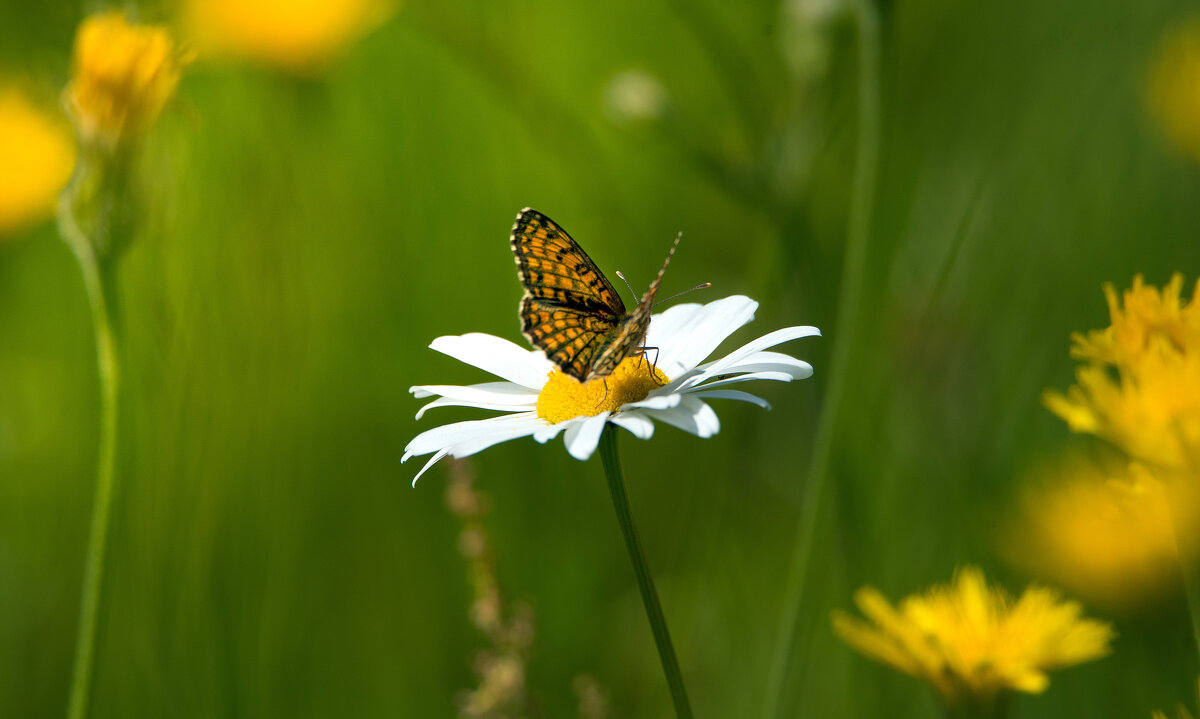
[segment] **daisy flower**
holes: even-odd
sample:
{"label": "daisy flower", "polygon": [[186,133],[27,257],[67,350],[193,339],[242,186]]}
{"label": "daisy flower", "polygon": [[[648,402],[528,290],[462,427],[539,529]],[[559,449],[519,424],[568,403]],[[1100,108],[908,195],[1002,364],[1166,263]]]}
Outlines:
{"label": "daisy flower", "polygon": [[502,442],[529,436],[543,444],[562,434],[569,455],[586,461],[596,449],[606,423],[613,423],[643,440],[653,436],[655,419],[703,438],[717,434],[721,423],[706,399],[732,399],[770,408],[765,400],[730,386],[752,380],[789,381],[811,377],[813,370],[809,363],[769,349],[790,340],[821,334],[814,326],[797,326],[776,330],[745,344],[720,359],[704,362],[727,337],[753,319],[758,303],[748,297],[735,295],[705,304],[680,304],[652,317],[645,341],[646,354],[626,358],[609,377],[581,383],[557,370],[541,351],[528,350],[507,340],[483,333],[438,337],[429,347],[498,376],[502,380],[466,386],[440,385],[413,386],[410,391],[418,398],[438,397],[417,412],[418,419],[432,407],[464,406],[504,412],[500,417],[446,424],[421,433],[407,445],[402,460],[433,453],[412,484],[443,456],[466,457]]}

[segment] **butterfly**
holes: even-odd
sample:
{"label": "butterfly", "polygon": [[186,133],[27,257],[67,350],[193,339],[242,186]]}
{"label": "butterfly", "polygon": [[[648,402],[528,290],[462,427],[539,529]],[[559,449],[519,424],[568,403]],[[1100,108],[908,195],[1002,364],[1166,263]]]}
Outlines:
{"label": "butterfly", "polygon": [[534,347],[542,350],[560,371],[581,382],[608,377],[625,358],[643,351],[655,294],[679,241],[677,237],[657,276],[632,312],[628,312],[615,288],[574,239],[551,219],[527,207],[518,214],[510,239],[524,292],[519,309],[523,333]]}

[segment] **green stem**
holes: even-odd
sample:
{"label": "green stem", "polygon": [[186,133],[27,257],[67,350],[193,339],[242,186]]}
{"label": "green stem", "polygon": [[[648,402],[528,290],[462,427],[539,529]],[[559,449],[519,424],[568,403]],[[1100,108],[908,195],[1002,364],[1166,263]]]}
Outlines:
{"label": "green stem", "polygon": [[73,672],[68,711],[68,719],[82,719],[87,715],[94,661],[97,618],[103,579],[108,527],[114,480],[117,420],[118,370],[116,345],[100,271],[95,252],[75,221],[71,204],[72,191],[69,187],[60,200],[58,215],[60,230],[78,258],[91,310],[96,343],[100,414],[97,480],[83,583]]}
{"label": "green stem", "polygon": [[655,587],[645,560],[633,520],[617,449],[616,427],[607,423],[600,438],[599,449],[617,517],[635,574],[663,668],[669,686],[676,715],[680,719],[691,719],[692,713],[684,686],[681,673]]}
{"label": "green stem", "polygon": [[873,0],[858,0],[855,4],[858,31],[859,113],[855,176],[852,194],[846,251],[836,324],[836,337],[831,356],[829,382],[818,423],[812,456],[804,488],[779,634],[779,641],[769,674],[764,715],[768,719],[780,716],[792,672],[798,624],[814,542],[818,510],[822,504],[834,436],[843,406],[850,357],[860,318],[868,244],[873,210],[880,140],[879,21]]}

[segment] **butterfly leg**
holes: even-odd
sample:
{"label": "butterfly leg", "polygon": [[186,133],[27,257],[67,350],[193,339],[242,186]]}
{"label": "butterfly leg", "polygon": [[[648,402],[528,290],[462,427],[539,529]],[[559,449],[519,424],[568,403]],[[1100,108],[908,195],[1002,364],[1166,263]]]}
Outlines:
{"label": "butterfly leg", "polygon": [[659,357],[660,349],[659,347],[654,347],[644,346],[639,349],[639,353],[644,360],[648,350],[653,350],[655,353],[655,359],[651,362],[652,374],[657,374],[657,361]]}
{"label": "butterfly leg", "polygon": [[600,400],[596,404],[597,407],[601,405],[606,400],[609,391],[607,383],[607,378],[602,379],[604,390],[604,394]]}

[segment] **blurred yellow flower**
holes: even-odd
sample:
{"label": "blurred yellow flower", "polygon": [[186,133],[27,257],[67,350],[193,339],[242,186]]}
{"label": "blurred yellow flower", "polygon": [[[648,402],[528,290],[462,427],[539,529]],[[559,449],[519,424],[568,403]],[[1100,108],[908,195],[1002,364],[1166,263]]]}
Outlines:
{"label": "blurred yellow flower", "polygon": [[75,161],[74,149],[69,130],[65,122],[40,110],[18,90],[0,88],[0,238],[19,228],[51,214],[58,194],[70,177]]}
{"label": "blurred yellow flower", "polygon": [[387,0],[343,0],[339,2],[328,0],[191,0],[188,4],[188,24],[198,46],[204,54],[231,56],[255,60],[293,72],[303,74],[318,70],[363,35],[375,28],[391,15],[395,6]]}
{"label": "blurred yellow flower", "polygon": [[76,36],[72,79],[66,91],[66,103],[82,142],[109,148],[148,129],[154,122],[173,93],[179,80],[181,59],[169,33],[161,26],[130,25],[122,13],[113,11],[89,17],[80,26]]}
{"label": "blurred yellow flower", "polygon": [[1193,18],[1174,27],[1161,40],[1151,67],[1148,91],[1148,102],[1151,112],[1167,138],[1175,147],[1195,160],[1200,162],[1200,18]]}
{"label": "blurred yellow flower", "polygon": [[1072,356],[1088,362],[1077,371],[1077,383],[1064,395],[1050,390],[1042,396],[1047,407],[1066,421],[1074,431],[1094,434],[1110,441],[1133,457],[1164,468],[1195,470],[1200,453],[1200,282],[1189,301],[1182,301],[1183,277],[1177,273],[1161,291],[1136,277],[1132,288],[1124,293],[1123,308],[1112,286],[1105,286],[1112,324],[1107,328],[1073,336]]}
{"label": "blurred yellow flower", "polygon": [[1022,496],[1017,516],[1010,522],[1002,537],[1001,550],[1012,563],[1050,580],[1087,599],[1112,607],[1131,607],[1158,598],[1178,583],[1178,552],[1165,485],[1140,464],[1110,470],[1082,457],[1070,456],[1039,471]]}
{"label": "blurred yellow flower", "polygon": [[959,570],[953,582],[905,599],[895,608],[873,587],[862,587],[854,599],[870,624],[836,611],[833,616],[834,631],[851,646],[870,657],[932,684],[947,706],[978,705],[998,700],[1009,690],[1040,694],[1050,683],[1045,671],[1095,659],[1107,654],[1114,632],[1107,623],[1083,618],[1080,604],[1061,600],[1057,591],[1031,586],[1015,601],[1001,589],[988,586],[980,569],[968,566]]}

